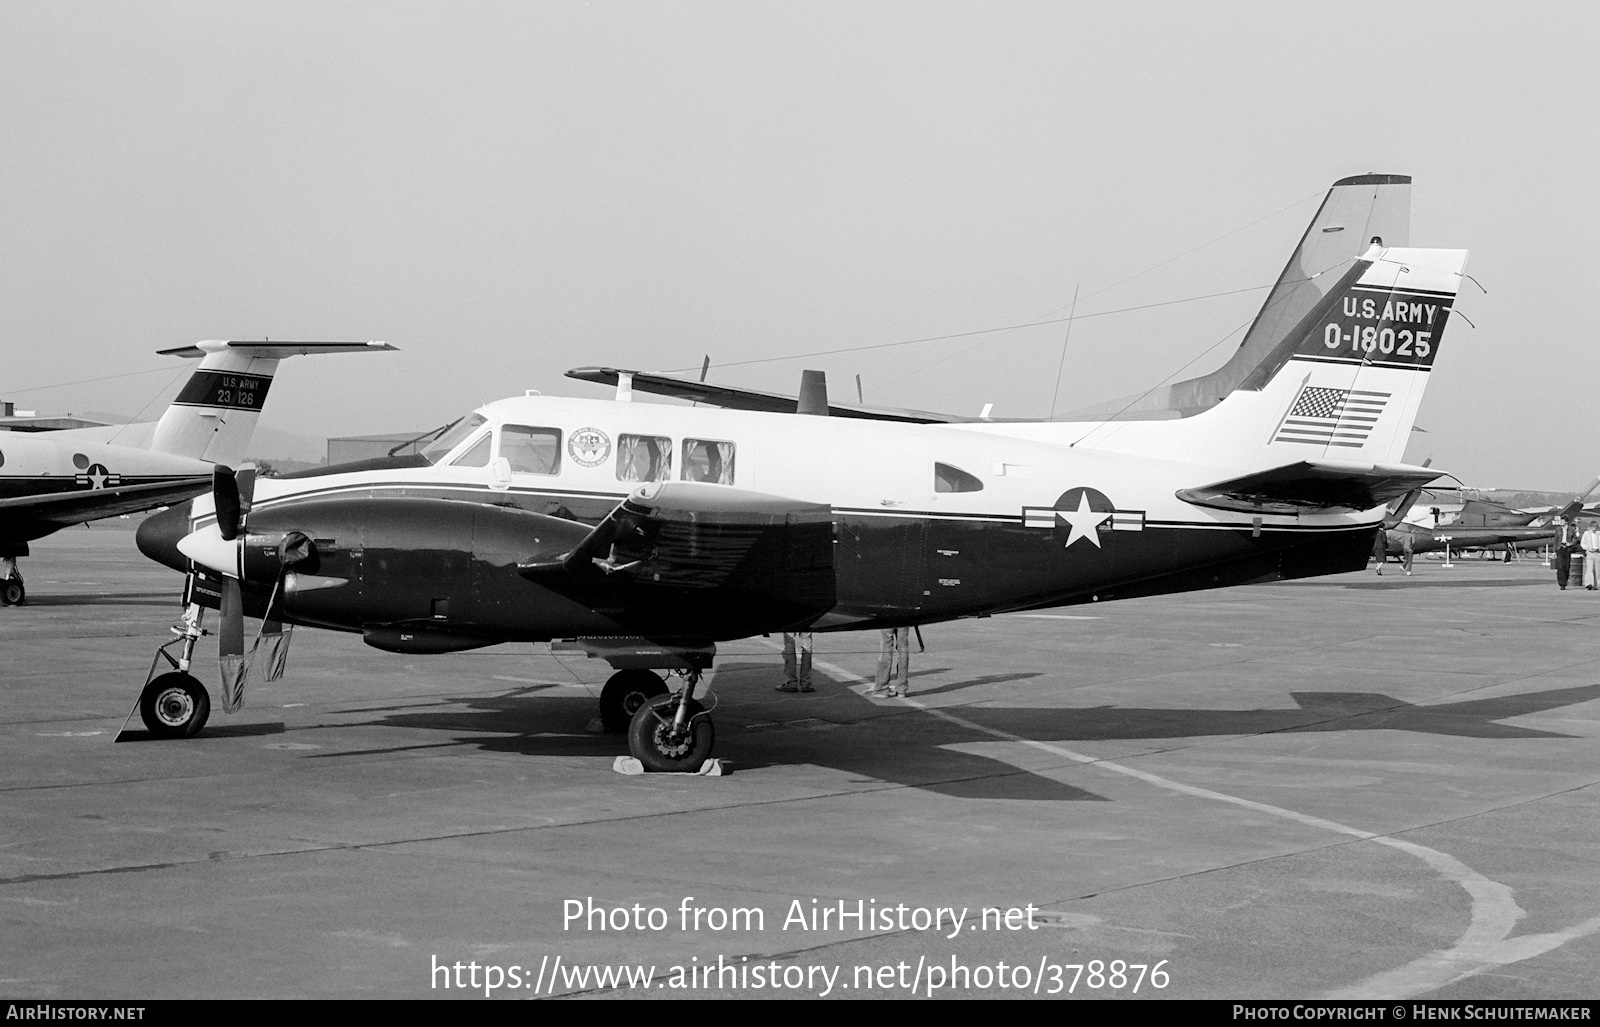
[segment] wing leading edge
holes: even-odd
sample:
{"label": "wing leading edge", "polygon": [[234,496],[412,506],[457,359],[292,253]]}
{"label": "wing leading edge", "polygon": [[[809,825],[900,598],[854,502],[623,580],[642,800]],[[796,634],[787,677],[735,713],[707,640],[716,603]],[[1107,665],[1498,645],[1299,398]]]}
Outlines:
{"label": "wing leading edge", "polygon": [[196,477],[170,481],[12,498],[0,500],[0,521],[13,522],[23,521],[64,527],[92,520],[149,510],[203,494],[211,489],[211,477]]}

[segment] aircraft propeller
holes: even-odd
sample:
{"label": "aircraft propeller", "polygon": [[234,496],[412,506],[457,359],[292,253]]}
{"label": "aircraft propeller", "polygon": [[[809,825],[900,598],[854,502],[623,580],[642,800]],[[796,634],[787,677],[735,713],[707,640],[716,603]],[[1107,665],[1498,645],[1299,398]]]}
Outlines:
{"label": "aircraft propeller", "polygon": [[[219,465],[214,471],[213,494],[217,523],[194,531],[178,542],[178,549],[195,564],[220,576],[219,660],[225,711],[232,712],[242,704],[244,687],[253,656],[266,644],[266,681],[278,680],[284,672],[291,629],[284,625],[279,614],[279,598],[289,571],[309,563],[315,556],[315,546],[304,533],[297,531],[249,535],[248,520],[256,477],[253,467],[236,471]],[[247,653],[244,635],[245,607],[243,584],[271,587],[258,636]]]}

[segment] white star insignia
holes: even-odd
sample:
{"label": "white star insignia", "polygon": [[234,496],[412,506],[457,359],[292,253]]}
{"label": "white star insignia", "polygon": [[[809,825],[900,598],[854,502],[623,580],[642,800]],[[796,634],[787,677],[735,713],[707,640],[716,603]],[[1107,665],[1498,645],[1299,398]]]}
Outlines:
{"label": "white star insignia", "polygon": [[1056,511],[1058,522],[1064,522],[1070,525],[1070,532],[1064,548],[1068,548],[1079,539],[1088,539],[1098,549],[1101,545],[1098,535],[1098,526],[1113,515],[1108,511],[1094,511],[1090,509],[1087,493],[1081,493],[1079,508],[1074,511]]}

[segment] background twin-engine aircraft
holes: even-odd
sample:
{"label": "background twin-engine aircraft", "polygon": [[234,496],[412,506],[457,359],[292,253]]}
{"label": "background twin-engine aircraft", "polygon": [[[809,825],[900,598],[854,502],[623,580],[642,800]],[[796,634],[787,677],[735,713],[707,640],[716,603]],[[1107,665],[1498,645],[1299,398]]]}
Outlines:
{"label": "background twin-engine aircraft", "polygon": [[25,601],[25,585],[16,561],[29,553],[28,543],[71,525],[155,508],[193,497],[209,489],[215,464],[231,465],[243,460],[279,361],[287,356],[394,349],[383,343],[210,341],[159,351],[163,355],[204,358],[159,422],[29,433],[14,431],[0,433],[0,603],[17,606]]}
{"label": "background twin-engine aircraft", "polygon": [[[398,652],[444,652],[514,641],[570,641],[617,668],[601,696],[602,719],[628,731],[630,751],[652,770],[694,770],[711,754],[713,723],[694,693],[718,642],[767,632],[872,628],[1356,570],[1365,566],[1386,507],[1439,475],[1400,462],[1463,274],[1465,251],[1405,248],[1409,178],[1375,175],[1336,182],[1234,359],[1218,371],[1084,420],[1007,422],[831,405],[817,375],[797,400],[608,368],[573,371],[573,377],[616,383],[613,400],[528,396],[495,402],[450,424],[421,454],[262,480],[219,470],[213,494],[147,519],[137,537],[144,553],[188,574],[182,633],[160,651],[174,669],[146,683],[139,709],[154,734],[191,736],[206,722],[210,695],[189,672],[204,607],[220,608],[224,708],[237,709],[252,656],[262,650],[268,681],[281,674],[292,624],[358,632],[373,646]],[[718,408],[629,403],[635,388],[719,403]],[[255,645],[245,651],[245,614],[263,619]],[[682,673],[685,687],[671,693],[654,669]]]}

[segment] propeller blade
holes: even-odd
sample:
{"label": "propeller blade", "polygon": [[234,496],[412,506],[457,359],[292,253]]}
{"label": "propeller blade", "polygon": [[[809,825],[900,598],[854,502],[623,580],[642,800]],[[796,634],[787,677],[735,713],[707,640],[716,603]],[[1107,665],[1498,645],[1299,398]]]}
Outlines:
{"label": "propeller blade", "polygon": [[[256,642],[252,648],[252,655],[265,649],[264,654],[265,663],[264,676],[266,681],[271,682],[281,679],[286,671],[286,660],[293,626],[285,627],[278,609],[278,601],[283,592],[287,570],[286,565],[274,585]],[[280,546],[280,552],[288,552],[294,537],[303,540],[308,550],[311,544],[303,534],[291,531]]]}
{"label": "propeller blade", "polygon": [[218,528],[224,540],[230,541],[238,537],[241,531],[243,519],[243,506],[236,474],[232,469],[218,464],[214,469],[213,480],[213,496]]}
{"label": "propeller blade", "polygon": [[243,601],[241,584],[236,578],[224,578],[222,582],[219,634],[219,667],[225,712],[233,713],[242,706],[244,685],[249,666],[244,651]]}
{"label": "propeller blade", "polygon": [[292,626],[285,626],[280,621],[270,620],[263,624],[261,636],[257,644],[264,649],[262,657],[265,661],[264,672],[264,679],[269,682],[280,680],[286,671],[286,663],[292,632]]}

